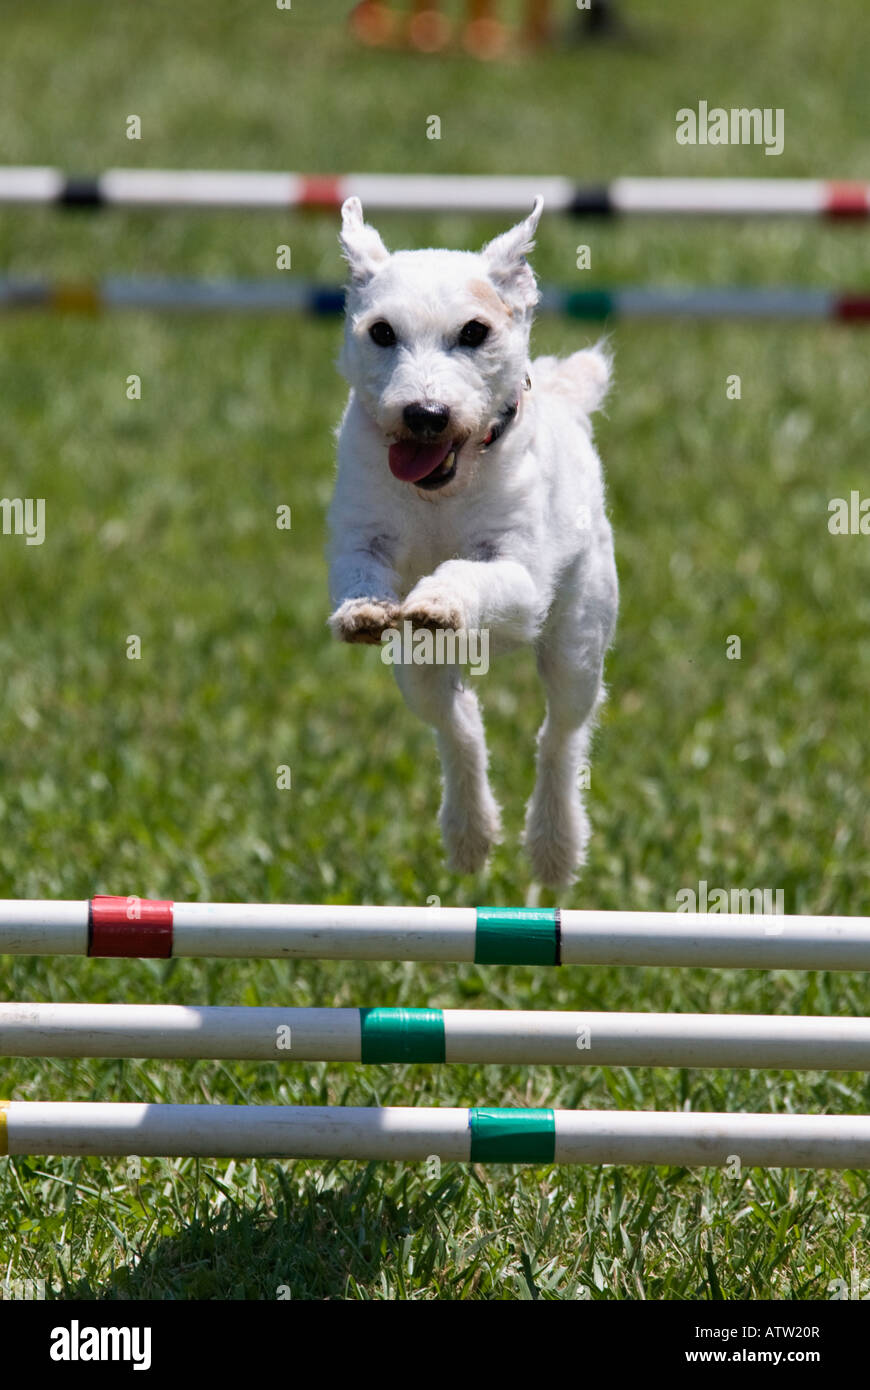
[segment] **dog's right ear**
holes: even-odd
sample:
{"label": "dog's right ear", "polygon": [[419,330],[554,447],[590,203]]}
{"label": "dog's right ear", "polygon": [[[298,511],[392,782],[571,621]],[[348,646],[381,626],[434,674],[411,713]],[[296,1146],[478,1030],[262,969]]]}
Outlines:
{"label": "dog's right ear", "polygon": [[538,298],[534,275],[526,259],[526,254],[532,250],[536,231],[544,205],[543,198],[539,196],[535,200],[533,209],[529,216],[515,226],[488,243],[481,252],[490,277],[500,294],[510,303],[516,304],[527,311],[533,308]]}
{"label": "dog's right ear", "polygon": [[349,265],[352,285],[362,287],[389,258],[389,253],[376,229],[364,222],[361,201],[354,196],[347,199],[342,206],[342,229],[339,240]]}

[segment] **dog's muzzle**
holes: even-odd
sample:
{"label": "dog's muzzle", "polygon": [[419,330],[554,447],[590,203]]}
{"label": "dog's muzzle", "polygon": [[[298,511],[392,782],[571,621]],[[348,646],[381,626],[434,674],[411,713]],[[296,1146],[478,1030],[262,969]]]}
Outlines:
{"label": "dog's muzzle", "polygon": [[[443,434],[449,423],[450,413],[448,407],[418,403],[407,406],[403,411],[403,422],[415,437],[396,442],[389,448],[389,467],[394,476],[402,481],[410,482],[425,490],[436,490],[444,486],[456,476],[457,458],[462,441],[450,438],[432,438]],[[519,411],[519,396],[505,404],[480,446],[484,451],[494,444],[514,421]],[[523,390],[531,389],[531,380],[526,375]]]}

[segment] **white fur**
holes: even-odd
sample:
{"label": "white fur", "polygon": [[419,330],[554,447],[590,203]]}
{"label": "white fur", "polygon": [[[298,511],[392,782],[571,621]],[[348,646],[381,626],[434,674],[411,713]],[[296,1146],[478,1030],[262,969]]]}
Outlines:
{"label": "white fur", "polygon": [[[530,249],[541,208],[476,254],[441,250],[387,252],[377,232],[364,224],[358,199],[344,206],[342,242],[351,269],[345,337],[340,365],[352,388],[339,432],[337,485],[330,511],[332,630],[342,640],[378,642],[384,629],[410,619],[415,625],[488,629],[491,655],[518,643],[533,643],[547,697],[547,714],[538,736],[537,779],[526,813],[525,843],[536,878],[554,886],[571,884],[583,862],[589,831],[578,782],[596,708],[602,696],[602,667],[617,615],[617,580],[600,463],[592,441],[589,413],[602,404],[611,366],[600,348],[529,362],[529,333],[538,290],[524,254]],[[440,821],[451,867],[463,872],[479,871],[500,834],[499,809],[488,782],[485,736],[477,696],[456,666],[395,666],[404,699],[436,732],[445,780]],[[451,410],[448,432],[460,441],[456,476],[437,492],[395,478],[388,467],[388,444],[407,436],[401,410],[417,402],[442,404]],[[491,327],[486,342],[474,350],[456,346],[458,331],[472,318]],[[494,444],[481,447],[505,405],[520,399],[519,414]],[[394,347],[377,347],[367,335],[371,323],[385,319],[399,338]]]}

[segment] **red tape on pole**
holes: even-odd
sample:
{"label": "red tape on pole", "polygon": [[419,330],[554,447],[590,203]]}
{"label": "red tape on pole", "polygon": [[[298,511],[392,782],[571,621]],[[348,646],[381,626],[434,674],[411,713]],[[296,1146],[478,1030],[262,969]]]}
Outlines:
{"label": "red tape on pole", "polygon": [[133,895],[125,896],[98,895],[91,900],[90,910],[88,955],[94,957],[171,958],[173,938],[173,901],[143,899]]}
{"label": "red tape on pole", "polygon": [[312,208],[336,208],[343,202],[343,180],[341,176],[333,176],[307,175],[300,178],[301,187],[297,202],[300,206]]}
{"label": "red tape on pole", "polygon": [[832,182],[828,184],[827,193],[826,211],[829,216],[838,217],[866,217],[870,212],[870,200],[867,183],[851,182]]}
{"label": "red tape on pole", "polygon": [[854,295],[843,297],[837,304],[837,318],[846,321],[870,321],[870,295]]}

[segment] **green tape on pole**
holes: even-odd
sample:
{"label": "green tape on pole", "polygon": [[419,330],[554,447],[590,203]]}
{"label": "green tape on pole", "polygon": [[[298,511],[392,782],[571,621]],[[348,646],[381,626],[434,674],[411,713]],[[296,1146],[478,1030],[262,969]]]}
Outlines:
{"label": "green tape on pole", "polygon": [[361,1062],[369,1063],[445,1062],[445,1038],[443,1013],[440,1009],[363,1008],[359,1010],[361,1031]]}
{"label": "green tape on pole", "polygon": [[559,963],[559,950],[556,909],[478,907],[474,959],[476,963],[493,964],[532,964],[555,965]]}
{"label": "green tape on pole", "polygon": [[553,1163],[555,1155],[555,1117],[552,1109],[471,1108],[469,1112],[469,1127],[471,1131],[471,1162],[510,1162]]}
{"label": "green tape on pole", "polygon": [[564,307],[565,311],[569,316],[589,320],[599,320],[607,318],[616,308],[611,292],[600,290],[590,290],[588,291],[573,291],[566,296]]}

